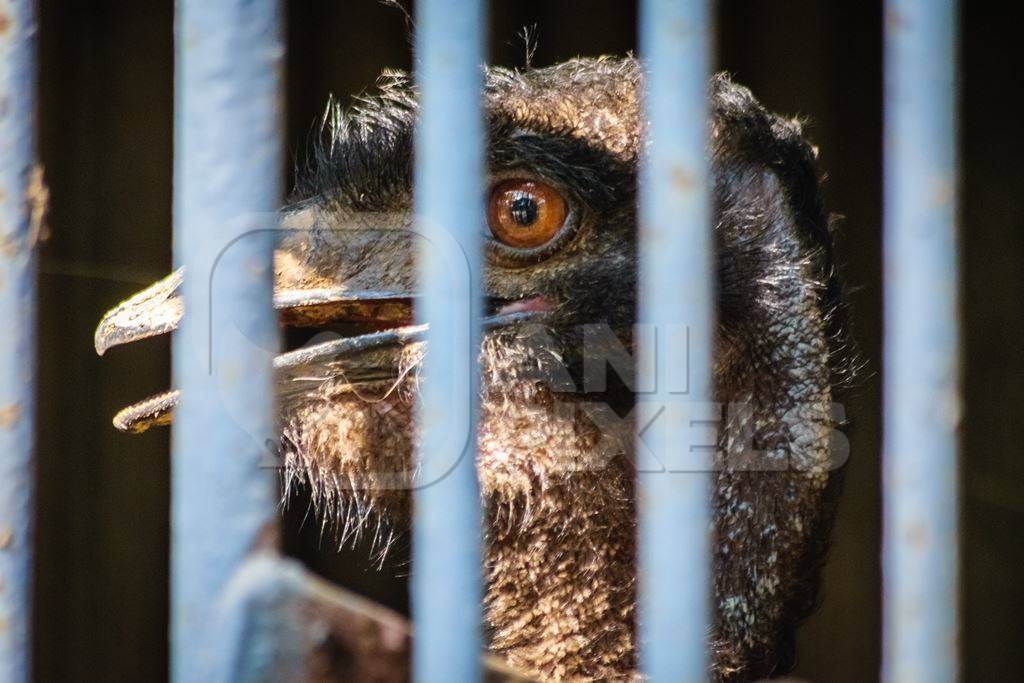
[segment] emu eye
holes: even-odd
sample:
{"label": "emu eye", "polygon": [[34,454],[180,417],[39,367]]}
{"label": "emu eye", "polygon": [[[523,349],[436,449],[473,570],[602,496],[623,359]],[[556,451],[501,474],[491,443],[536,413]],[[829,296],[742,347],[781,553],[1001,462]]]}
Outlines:
{"label": "emu eye", "polygon": [[509,247],[527,249],[537,248],[545,244],[557,235],[565,222],[568,211],[565,200],[555,189],[544,183],[526,179],[508,179],[498,183],[492,188],[487,207],[487,218],[489,227],[495,239]]}

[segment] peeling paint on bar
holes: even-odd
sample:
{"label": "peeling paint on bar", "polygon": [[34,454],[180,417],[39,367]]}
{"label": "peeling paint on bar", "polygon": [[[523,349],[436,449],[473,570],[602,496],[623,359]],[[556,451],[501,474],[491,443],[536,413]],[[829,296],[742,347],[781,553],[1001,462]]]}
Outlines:
{"label": "peeling paint on bar", "polygon": [[35,403],[36,247],[45,196],[36,162],[36,17],[34,0],[0,0],[0,317],[13,322],[0,336],[0,683],[21,683],[31,679],[31,608],[33,553],[32,539],[34,495]]}
{"label": "peeling paint on bar", "polygon": [[884,199],[885,313],[884,390],[883,681],[943,683],[958,680],[958,430],[960,421],[957,220],[957,128],[956,113],[957,3],[953,0],[888,0],[885,7],[885,195]]}
{"label": "peeling paint on bar", "polygon": [[272,356],[278,349],[278,329],[272,306],[272,258],[274,217],[282,197],[282,158],[281,136],[283,55],[282,14],[278,0],[178,0],[175,28],[176,58],[174,208],[176,265],[188,264],[183,287],[186,314],[172,341],[174,386],[182,391],[173,427],[172,510],[172,680],[180,682],[224,680],[228,657],[236,656],[224,591],[257,548],[274,548],[277,531],[277,481],[264,444],[277,436],[273,392]]}
{"label": "peeling paint on bar", "polygon": [[[665,408],[642,439],[657,462],[639,462],[639,637],[641,668],[650,681],[701,681],[708,676],[707,636],[710,623],[710,479],[699,452],[688,447],[699,407],[711,401],[711,348],[713,325],[712,243],[707,152],[707,91],[711,46],[710,6],[708,0],[641,0],[639,51],[646,70],[647,145],[640,176],[640,280],[638,322],[656,326],[656,343],[641,346],[639,363],[654,353],[658,376],[656,392],[638,396],[638,409],[650,416]],[[671,394],[672,387],[689,387],[686,394]]]}
{"label": "peeling paint on bar", "polygon": [[412,607],[415,626],[414,677],[417,681],[474,681],[480,678],[481,564],[481,515],[475,464],[478,373],[476,367],[480,336],[481,221],[483,214],[485,165],[481,94],[485,16],[483,0],[424,0],[416,4],[416,79],[420,91],[421,117],[416,136],[414,204],[418,230],[427,238],[418,260],[422,295],[415,308],[419,322],[429,322],[428,345],[418,412],[420,440],[413,540]]}

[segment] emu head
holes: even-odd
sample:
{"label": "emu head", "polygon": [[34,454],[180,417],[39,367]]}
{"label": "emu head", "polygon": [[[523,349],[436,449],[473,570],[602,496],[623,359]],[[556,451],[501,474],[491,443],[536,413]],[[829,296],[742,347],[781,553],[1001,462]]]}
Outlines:
{"label": "emu head", "polygon": [[[486,239],[487,327],[480,356],[482,385],[477,468],[486,516],[485,577],[489,648],[541,678],[619,678],[635,670],[635,603],[632,382],[628,368],[595,391],[583,391],[582,371],[591,357],[632,351],[636,298],[636,175],[641,146],[640,68],[634,59],[580,60],[523,72],[490,68],[486,78],[489,184],[486,215],[478,217]],[[837,484],[831,453],[833,395],[842,366],[842,329],[829,232],[821,208],[812,152],[796,123],[767,113],[747,90],[719,75],[710,84],[718,311],[714,372],[716,399],[727,406],[720,422],[714,492],[714,628],[709,638],[716,680],[750,679],[783,671],[791,664],[793,628],[813,608]],[[411,320],[418,238],[412,226],[412,142],[417,94],[402,75],[384,77],[380,93],[346,114],[330,106],[322,138],[282,219],[285,233],[276,251],[276,305],[293,341],[302,341],[301,332],[329,328],[343,336],[282,353],[276,360],[287,485],[306,485],[322,514],[355,533],[371,519],[376,528],[402,529],[410,514],[409,486],[415,483],[413,411],[419,361],[428,352]],[[179,272],[111,310],[97,329],[97,349],[168,331],[180,319]],[[114,421],[130,432],[168,422],[178,397],[174,392],[126,408]]]}

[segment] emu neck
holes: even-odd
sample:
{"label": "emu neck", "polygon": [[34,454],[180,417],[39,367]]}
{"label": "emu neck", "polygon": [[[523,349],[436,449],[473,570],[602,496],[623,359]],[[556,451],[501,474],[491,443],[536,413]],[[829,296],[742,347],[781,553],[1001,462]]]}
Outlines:
{"label": "emu neck", "polygon": [[635,588],[632,502],[627,503],[625,494],[629,479],[617,466],[613,471],[572,475],[571,481],[546,489],[541,502],[517,528],[493,528],[488,536],[486,574],[487,582],[486,601],[488,622],[492,628],[491,648],[506,657],[514,667],[554,680],[574,678],[599,679],[620,678],[634,669],[634,638]]}

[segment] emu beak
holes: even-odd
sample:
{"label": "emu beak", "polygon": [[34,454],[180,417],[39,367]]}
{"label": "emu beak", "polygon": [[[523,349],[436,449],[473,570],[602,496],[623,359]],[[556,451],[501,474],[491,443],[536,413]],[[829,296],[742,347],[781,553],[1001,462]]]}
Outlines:
{"label": "emu beak", "polygon": [[163,334],[176,328],[183,314],[183,304],[177,292],[183,282],[184,268],[180,268],[168,276],[134,295],[106,313],[99,323],[94,335],[94,344],[97,354],[101,356],[112,347],[142,339]]}
{"label": "emu beak", "polygon": [[[374,349],[393,349],[397,352],[400,347],[421,337],[426,327],[412,325],[412,298],[398,293],[378,291],[354,291],[341,287],[334,289],[319,287],[307,289],[277,289],[273,301],[280,323],[289,331],[307,328],[313,332],[335,327],[368,332],[345,337],[335,334],[331,340],[303,346],[277,355],[273,361],[279,385],[302,377],[318,366],[344,364],[345,375],[369,380],[371,375],[378,379],[388,372],[377,357],[372,373],[368,364],[368,352]],[[105,314],[98,325],[94,337],[95,351],[101,356],[113,347],[168,333],[177,328],[184,313],[184,304],[180,293],[185,271],[183,267],[124,301]],[[123,432],[140,433],[153,426],[170,424],[181,394],[174,389],[123,408],[113,419],[114,427]]]}
{"label": "emu beak", "polygon": [[[281,404],[299,398],[317,384],[342,377],[351,386],[397,378],[403,348],[424,338],[427,325],[413,325],[412,250],[409,231],[361,231],[346,229],[332,232],[325,248],[322,234],[318,239],[321,248],[350,256],[324,273],[318,260],[311,267],[309,255],[317,242],[300,231],[291,231],[275,252],[275,291],[273,300],[289,349],[273,358]],[[93,338],[96,351],[100,356],[113,347],[174,331],[185,313],[181,292],[185,268],[179,269],[111,309],[100,321]],[[140,433],[153,426],[170,424],[181,394],[175,389],[125,407],[113,418],[114,427],[123,432]],[[503,306],[483,321],[488,330],[538,317],[541,313],[522,309],[513,304]],[[307,227],[312,221],[303,211],[285,217],[285,228]],[[317,332],[331,332],[327,342]]]}

